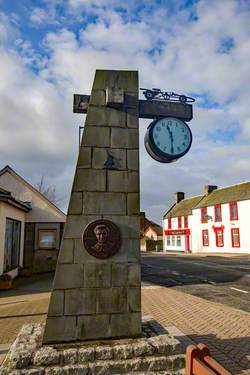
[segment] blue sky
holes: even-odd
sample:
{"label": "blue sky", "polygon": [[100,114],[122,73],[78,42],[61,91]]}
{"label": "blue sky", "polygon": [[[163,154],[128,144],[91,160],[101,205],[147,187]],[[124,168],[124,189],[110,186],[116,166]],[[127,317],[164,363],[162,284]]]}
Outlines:
{"label": "blue sky", "polygon": [[149,216],[159,222],[164,211],[172,204],[174,191],[185,191],[187,196],[198,194],[202,191],[203,185],[209,183],[223,186],[243,181],[250,180],[249,146],[250,134],[250,72],[249,68],[250,54],[250,2],[246,0],[198,0],[194,1],[174,0],[165,1],[75,0],[0,0],[0,111],[1,115],[0,140],[0,167],[9,164],[32,183],[37,183],[43,174],[49,184],[56,185],[62,208],[66,208],[72,181],[77,153],[78,126],[83,125],[84,116],[72,114],[72,93],[89,93],[95,69],[139,69],[140,87],[159,87],[164,90],[187,94],[195,97],[194,118],[190,124],[193,134],[193,144],[188,154],[176,163],[163,165],[152,160],[144,150],[143,139],[148,121],[140,120],[141,154],[141,209],[147,211]]}

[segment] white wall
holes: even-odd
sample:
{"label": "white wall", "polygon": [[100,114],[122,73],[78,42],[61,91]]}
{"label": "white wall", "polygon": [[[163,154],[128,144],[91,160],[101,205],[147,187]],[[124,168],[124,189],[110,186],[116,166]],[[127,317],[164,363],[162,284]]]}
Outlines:
{"label": "white wall", "polygon": [[32,210],[26,215],[26,222],[65,222],[65,215],[58,210],[46,200],[44,199],[38,194],[31,189],[25,184],[21,181],[20,181],[10,173],[6,171],[0,178],[0,186],[4,189],[11,192],[14,197],[22,201],[27,202],[31,202],[32,206]]}
{"label": "white wall", "polygon": [[[207,252],[218,253],[250,253],[250,222],[249,218],[250,208],[250,200],[238,201],[238,220],[231,221],[230,218],[229,203],[223,204],[221,205],[222,215],[222,222],[215,222],[214,211],[214,206],[207,207],[207,215],[212,216],[212,220],[208,220],[208,223],[201,223],[201,213],[200,209],[194,209],[193,212],[192,239],[192,246],[193,252],[199,252],[203,253]],[[216,247],[215,233],[212,227],[220,227],[222,224],[224,227],[224,247]],[[231,232],[231,228],[239,228],[240,236],[240,247],[232,247]],[[209,235],[209,246],[203,246],[202,241],[202,230],[207,228]]]}
{"label": "white wall", "polygon": [[[20,252],[19,265],[22,266],[23,262],[23,256],[24,238],[25,216],[25,212],[22,211],[3,202],[0,202],[0,276],[3,272],[4,264],[4,252],[5,240],[6,218],[16,219],[15,220],[21,221],[21,231],[20,248]],[[13,277],[17,276],[17,269],[9,272],[8,273]]]}

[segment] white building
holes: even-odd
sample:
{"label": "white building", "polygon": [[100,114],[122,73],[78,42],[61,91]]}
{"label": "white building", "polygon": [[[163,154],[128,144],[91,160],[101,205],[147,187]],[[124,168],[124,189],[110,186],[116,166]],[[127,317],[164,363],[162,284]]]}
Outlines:
{"label": "white building", "polygon": [[163,244],[164,251],[175,251],[199,253],[213,252],[214,253],[250,253],[249,217],[250,207],[250,182],[246,182],[240,184],[218,189],[217,186],[206,185],[204,190],[204,194],[196,197],[185,199],[184,193],[180,192],[176,193],[176,202],[163,217],[163,225],[164,229]]}
{"label": "white building", "polygon": [[0,275],[7,274],[12,277],[16,277],[21,269],[25,269],[31,272],[46,272],[54,270],[60,245],[66,215],[43,195],[39,192],[19,175],[10,167],[7,166],[0,171]]}

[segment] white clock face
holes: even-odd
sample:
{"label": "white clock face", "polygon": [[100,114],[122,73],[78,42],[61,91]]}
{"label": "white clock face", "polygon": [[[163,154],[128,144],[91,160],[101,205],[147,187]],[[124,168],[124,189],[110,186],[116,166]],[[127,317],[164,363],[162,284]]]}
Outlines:
{"label": "white clock face", "polygon": [[170,155],[176,155],[184,153],[190,146],[192,140],[190,131],[187,125],[182,121],[178,119],[169,117],[170,118],[165,118],[158,120],[153,129],[152,135],[155,144],[159,150]]}

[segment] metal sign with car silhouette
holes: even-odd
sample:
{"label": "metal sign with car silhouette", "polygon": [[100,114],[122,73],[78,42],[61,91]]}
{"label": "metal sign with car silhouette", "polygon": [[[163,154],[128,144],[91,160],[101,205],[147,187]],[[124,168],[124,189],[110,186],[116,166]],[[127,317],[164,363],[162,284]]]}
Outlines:
{"label": "metal sign with car silhouette", "polygon": [[155,88],[149,89],[141,88],[139,89],[143,91],[143,94],[147,100],[165,100],[184,103],[190,103],[195,101],[195,99],[191,97],[185,95],[181,95],[173,92],[162,91],[161,89]]}

